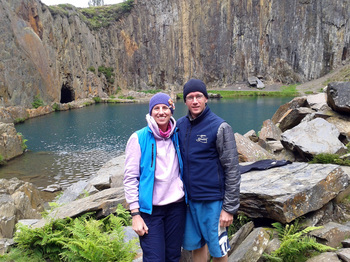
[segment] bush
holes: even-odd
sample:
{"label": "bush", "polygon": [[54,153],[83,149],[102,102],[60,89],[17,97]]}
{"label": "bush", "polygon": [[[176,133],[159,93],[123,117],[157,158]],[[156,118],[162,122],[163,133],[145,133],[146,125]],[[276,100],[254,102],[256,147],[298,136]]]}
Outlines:
{"label": "bush", "polygon": [[21,123],[25,122],[25,118],[16,118],[14,121],[15,124]]}
{"label": "bush", "polygon": [[93,97],[93,100],[96,102],[94,103],[99,103],[103,100],[99,97]]}
{"label": "bush", "polygon": [[90,66],[87,70],[91,72],[95,73],[95,68],[92,66]]}
{"label": "bush", "polygon": [[43,100],[41,99],[39,94],[35,96],[34,99],[33,103],[32,104],[33,108],[35,108],[35,109],[41,106],[44,106]]}
{"label": "bush", "polygon": [[59,111],[60,110],[60,106],[56,103],[55,102],[52,106],[53,110],[55,111]]}
{"label": "bush", "polygon": [[104,74],[106,78],[108,83],[113,84],[114,82],[114,77],[113,68],[109,67],[99,66],[98,68],[98,72]]}

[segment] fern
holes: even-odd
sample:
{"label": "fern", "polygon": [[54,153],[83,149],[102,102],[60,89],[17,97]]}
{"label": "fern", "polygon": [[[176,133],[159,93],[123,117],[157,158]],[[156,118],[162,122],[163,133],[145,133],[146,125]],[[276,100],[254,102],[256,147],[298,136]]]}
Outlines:
{"label": "fern", "polygon": [[287,224],[285,227],[280,223],[274,223],[272,224],[276,230],[281,241],[280,247],[269,255],[265,253],[263,256],[269,261],[276,262],[301,262],[305,261],[310,257],[320,252],[324,252],[328,251],[335,250],[334,248],[318,243],[315,238],[307,236],[308,233],[314,230],[322,228],[323,227],[308,227],[300,231],[300,226],[298,220],[295,223],[291,225]]}
{"label": "fern", "polygon": [[39,261],[43,261],[47,260],[54,261],[94,261],[98,262],[111,261],[132,261],[134,257],[136,249],[135,240],[124,243],[124,234],[123,225],[130,224],[130,215],[121,205],[117,207],[117,216],[112,214],[101,220],[95,220],[93,213],[87,213],[78,218],[57,219],[52,221],[41,228],[33,229],[25,225],[17,224],[17,230],[15,234],[14,240],[17,244],[16,253],[21,252],[28,257],[35,257]]}

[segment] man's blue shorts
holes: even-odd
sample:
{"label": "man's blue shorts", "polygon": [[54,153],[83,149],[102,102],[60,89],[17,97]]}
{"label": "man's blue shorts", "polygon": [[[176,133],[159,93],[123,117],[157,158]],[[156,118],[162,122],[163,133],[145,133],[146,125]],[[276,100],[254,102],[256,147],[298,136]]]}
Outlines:
{"label": "man's blue shorts", "polygon": [[226,227],[220,227],[219,220],[222,207],[222,201],[189,201],[187,209],[186,220],[185,233],[184,237],[183,248],[187,250],[194,250],[202,247],[207,243],[211,256],[216,257],[224,257],[230,249]]}

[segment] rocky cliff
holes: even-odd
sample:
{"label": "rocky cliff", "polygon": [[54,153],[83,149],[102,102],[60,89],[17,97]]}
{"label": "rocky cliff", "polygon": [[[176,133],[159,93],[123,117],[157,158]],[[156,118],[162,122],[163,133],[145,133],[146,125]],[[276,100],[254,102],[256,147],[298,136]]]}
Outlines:
{"label": "rocky cliff", "polygon": [[[57,12],[55,8],[46,6],[38,0],[0,0],[0,106],[20,105],[30,107],[35,97],[39,96],[47,105],[58,101],[63,103],[91,96],[105,96],[114,93],[118,88],[139,90],[152,89],[170,89],[179,90],[184,82],[191,77],[201,78],[210,86],[223,86],[246,80],[250,75],[261,75],[268,81],[279,81],[285,83],[302,82],[318,78],[340,65],[349,61],[348,50],[350,46],[350,2],[343,0],[293,0],[289,1],[257,0],[238,1],[234,0],[205,1],[197,0],[134,0],[133,8],[113,22],[98,28],[92,27],[83,10],[67,5]],[[104,74],[98,74],[98,67],[112,68],[113,81],[108,81]]]}

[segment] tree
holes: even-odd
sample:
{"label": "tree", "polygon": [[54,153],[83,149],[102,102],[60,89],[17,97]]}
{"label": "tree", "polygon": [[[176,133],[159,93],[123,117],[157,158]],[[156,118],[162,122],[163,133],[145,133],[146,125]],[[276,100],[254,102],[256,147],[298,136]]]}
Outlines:
{"label": "tree", "polygon": [[104,4],[104,0],[89,0],[88,4],[90,7],[95,6],[103,6]]}

